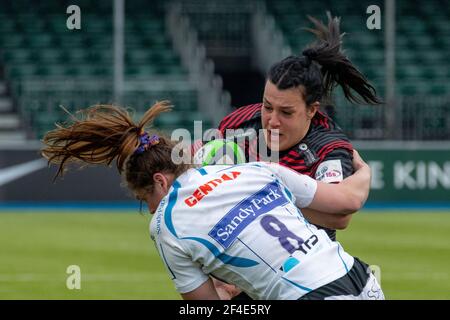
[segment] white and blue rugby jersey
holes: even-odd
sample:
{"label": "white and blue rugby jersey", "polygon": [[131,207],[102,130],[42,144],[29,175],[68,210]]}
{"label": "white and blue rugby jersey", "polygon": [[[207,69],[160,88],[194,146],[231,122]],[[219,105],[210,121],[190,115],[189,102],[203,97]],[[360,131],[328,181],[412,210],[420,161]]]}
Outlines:
{"label": "white and blue rugby jersey", "polygon": [[232,166],[217,165],[188,170],[174,182],[167,196],[163,198],[151,222],[150,231],[160,255],[179,293],[190,292],[204,283],[210,275],[239,287],[254,299],[295,299],[346,274],[353,265],[353,257],[343,251],[339,243],[331,241],[325,231],[318,229],[304,218],[299,208],[307,207],[313,199],[317,186],[317,181],[279,165],[258,162]]}

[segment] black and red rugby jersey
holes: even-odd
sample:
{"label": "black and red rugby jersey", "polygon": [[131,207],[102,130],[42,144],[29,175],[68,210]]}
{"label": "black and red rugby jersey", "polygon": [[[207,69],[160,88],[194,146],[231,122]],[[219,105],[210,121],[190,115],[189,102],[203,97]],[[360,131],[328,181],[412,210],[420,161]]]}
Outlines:
{"label": "black and red rugby jersey", "polygon": [[[279,163],[292,169],[298,172],[309,176],[317,180],[321,180],[327,182],[334,182],[322,175],[331,173],[326,170],[326,164],[335,165],[336,161],[340,162],[341,172],[336,173],[343,175],[337,178],[343,179],[353,173],[352,158],[353,148],[349,140],[340,128],[326,115],[318,110],[313,118],[309,130],[304,138],[291,148],[279,153]],[[245,106],[237,109],[225,117],[220,123],[218,128],[224,137],[229,138],[226,134],[226,129],[255,129],[257,133],[262,129],[261,116],[262,103]],[[247,158],[262,160],[257,149],[259,134],[254,139],[245,141],[244,149]],[[336,231],[324,228],[332,240],[336,240]]]}

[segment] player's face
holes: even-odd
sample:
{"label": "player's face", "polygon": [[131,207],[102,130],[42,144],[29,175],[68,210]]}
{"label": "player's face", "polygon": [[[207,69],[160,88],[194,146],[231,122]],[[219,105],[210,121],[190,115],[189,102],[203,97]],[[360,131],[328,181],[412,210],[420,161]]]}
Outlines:
{"label": "player's face", "polygon": [[265,135],[266,142],[269,148],[274,151],[283,151],[288,149],[298,143],[304,138],[308,131],[310,126],[311,120],[318,108],[318,102],[308,107],[307,107],[302,94],[299,88],[293,88],[284,90],[280,90],[271,82],[267,80],[264,93],[262,112],[261,116],[263,129],[265,129]]}
{"label": "player's face", "polygon": [[154,191],[152,192],[147,194],[145,198],[145,202],[147,203],[149,211],[152,214],[154,214],[159,205],[160,202],[165,195],[162,195]]}
{"label": "player's face", "polygon": [[149,212],[153,215],[158,207],[160,202],[167,194],[172,184],[175,179],[175,175],[168,173],[157,173],[153,175],[154,182],[152,190],[153,191],[149,191],[144,188],[135,192],[137,199],[146,202],[148,206]]}

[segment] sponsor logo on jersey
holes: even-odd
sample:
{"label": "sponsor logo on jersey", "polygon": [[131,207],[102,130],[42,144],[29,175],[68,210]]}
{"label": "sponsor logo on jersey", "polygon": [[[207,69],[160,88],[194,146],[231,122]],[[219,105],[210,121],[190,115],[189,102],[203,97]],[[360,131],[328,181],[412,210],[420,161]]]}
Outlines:
{"label": "sponsor logo on jersey", "polygon": [[166,198],[163,198],[160,203],[158,208],[156,212],[156,233],[160,235],[163,210],[164,207],[166,202]]}
{"label": "sponsor logo on jersey", "polygon": [[219,243],[225,248],[228,248],[231,244],[248,225],[261,215],[267,213],[275,208],[289,203],[289,200],[285,196],[277,182],[272,182],[256,193],[243,200],[229,211],[213,228],[208,234],[211,237]]}
{"label": "sponsor logo on jersey", "polygon": [[231,172],[222,174],[220,177],[213,179],[202,185],[195,190],[191,196],[187,197],[184,201],[189,207],[193,207],[202,200],[205,196],[214,191],[214,189],[224,182],[234,180],[242,173],[238,171],[233,171]]}
{"label": "sponsor logo on jersey", "polygon": [[343,180],[343,172],[341,162],[340,160],[328,160],[320,164],[316,172],[315,179],[326,183],[339,182]]}

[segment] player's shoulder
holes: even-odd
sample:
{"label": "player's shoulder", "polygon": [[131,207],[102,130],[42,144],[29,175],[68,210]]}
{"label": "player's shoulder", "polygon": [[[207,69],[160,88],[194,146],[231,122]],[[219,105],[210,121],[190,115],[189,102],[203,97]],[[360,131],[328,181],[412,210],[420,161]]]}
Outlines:
{"label": "player's shoulder", "polygon": [[178,229],[177,226],[179,221],[178,216],[179,207],[186,197],[185,195],[191,190],[183,186],[188,185],[190,174],[195,169],[190,169],[175,180],[167,195],[163,197],[153,215],[150,225],[150,230],[152,237],[159,238],[170,236],[177,238]]}
{"label": "player's shoulder", "polygon": [[338,159],[350,158],[353,148],[351,143],[343,131],[327,116],[321,112],[317,112],[312,121],[310,129],[304,139],[303,139],[289,149],[285,153],[280,159],[280,164],[288,167],[300,173],[312,176],[320,163],[332,156]]}
{"label": "player's shoulder", "polygon": [[320,111],[317,111],[311,121],[313,130],[314,131],[335,135],[340,137],[344,137],[348,139],[343,131],[337,123],[332,119],[324,112]]}
{"label": "player's shoulder", "polygon": [[[303,142],[307,143],[310,148],[317,152],[326,150],[323,148],[328,148],[330,151],[337,148],[343,148],[347,149],[352,150],[353,148],[349,139],[340,127],[330,118],[325,114],[319,111],[315,115],[311,123],[311,128],[305,138]],[[301,142],[299,146],[301,149]]]}
{"label": "player's shoulder", "polygon": [[167,196],[162,199],[158,208],[154,214],[150,223],[150,230],[151,238],[156,242],[173,246],[178,242],[177,246],[181,246],[181,240],[186,234],[186,230],[190,223],[190,218],[195,219],[194,215],[196,211],[194,207],[191,211],[189,219],[183,212],[186,210],[186,204],[189,204],[189,195],[185,192],[179,192],[184,188],[174,188]]}
{"label": "player's shoulder", "polygon": [[256,120],[258,120],[258,124],[261,116],[261,111],[262,103],[256,103],[258,104],[253,104],[245,106],[238,108],[223,118],[219,125],[219,131],[223,131],[227,129],[235,129],[240,128],[244,125]]}

